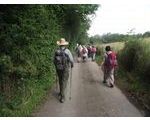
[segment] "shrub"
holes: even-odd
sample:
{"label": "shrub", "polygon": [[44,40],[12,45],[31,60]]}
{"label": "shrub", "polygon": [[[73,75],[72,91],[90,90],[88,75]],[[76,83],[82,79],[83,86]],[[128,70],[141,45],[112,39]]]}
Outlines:
{"label": "shrub", "polygon": [[148,79],[150,79],[150,75],[148,74],[150,69],[150,60],[149,62],[150,56],[150,49],[149,45],[150,47],[150,42],[142,40],[135,40],[127,42],[126,41],[124,49],[119,52],[119,61],[123,68],[127,71],[133,73],[141,78],[143,81],[148,82],[150,83]]}

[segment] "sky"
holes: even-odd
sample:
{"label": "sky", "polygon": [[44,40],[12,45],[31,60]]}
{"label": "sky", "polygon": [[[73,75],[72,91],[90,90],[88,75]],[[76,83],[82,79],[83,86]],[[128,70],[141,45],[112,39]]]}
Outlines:
{"label": "sky", "polygon": [[135,34],[139,33],[143,33],[147,31],[150,31],[150,3],[145,3],[143,2],[138,4],[134,2],[133,3],[127,2],[129,3],[123,3],[122,5],[121,1],[119,4],[112,3],[106,2],[108,3],[102,3],[98,10],[97,12],[96,10],[96,15],[92,21],[92,24],[90,29],[88,32],[90,36],[97,35],[95,34],[102,35],[108,33],[113,33],[126,34],[132,29]]}

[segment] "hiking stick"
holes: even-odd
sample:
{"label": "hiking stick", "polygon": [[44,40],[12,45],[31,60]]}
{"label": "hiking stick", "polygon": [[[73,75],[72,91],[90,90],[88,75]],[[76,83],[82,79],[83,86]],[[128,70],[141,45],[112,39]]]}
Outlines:
{"label": "hiking stick", "polygon": [[71,91],[72,79],[72,69],[71,67],[70,79],[70,94],[69,98],[71,101]]}
{"label": "hiking stick", "polygon": [[58,91],[58,77],[56,72],[56,91]]}

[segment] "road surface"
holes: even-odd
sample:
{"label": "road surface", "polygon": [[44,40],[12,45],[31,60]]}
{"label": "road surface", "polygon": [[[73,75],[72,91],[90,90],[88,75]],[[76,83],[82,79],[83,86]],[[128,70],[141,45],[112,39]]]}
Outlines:
{"label": "road surface", "polygon": [[72,77],[71,96],[71,100],[69,100],[70,92],[70,83],[68,83],[68,85],[66,95],[66,100],[64,103],[60,103],[58,99],[58,94],[56,90],[56,86],[55,85],[49,93],[47,100],[36,110],[34,112],[31,116],[42,117],[134,117],[143,116],[137,108],[129,102],[129,101],[121,91],[121,90],[114,86],[114,88],[110,88],[103,84],[103,74],[101,70],[98,65],[90,60],[86,62],[75,63],[74,67],[72,71]]}

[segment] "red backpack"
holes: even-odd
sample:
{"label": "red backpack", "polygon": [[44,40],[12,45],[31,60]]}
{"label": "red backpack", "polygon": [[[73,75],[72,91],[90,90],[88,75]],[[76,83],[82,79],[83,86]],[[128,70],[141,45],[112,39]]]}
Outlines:
{"label": "red backpack", "polygon": [[113,52],[109,53],[111,54],[105,53],[107,54],[107,58],[105,64],[107,66],[111,68],[114,68],[117,64],[116,54]]}
{"label": "red backpack", "polygon": [[86,48],[83,48],[82,51],[83,54],[87,53]]}
{"label": "red backpack", "polygon": [[92,47],[92,52],[95,53],[96,51],[96,47]]}

